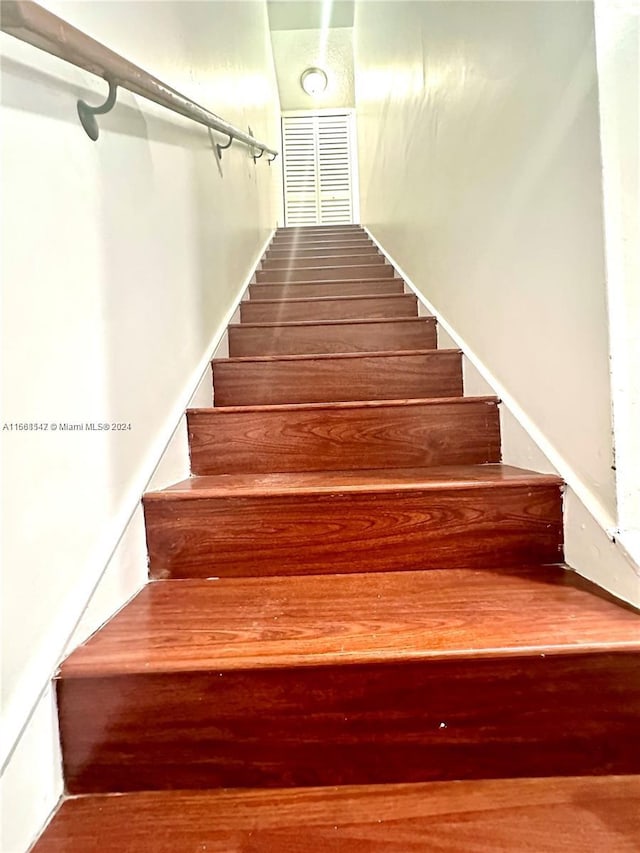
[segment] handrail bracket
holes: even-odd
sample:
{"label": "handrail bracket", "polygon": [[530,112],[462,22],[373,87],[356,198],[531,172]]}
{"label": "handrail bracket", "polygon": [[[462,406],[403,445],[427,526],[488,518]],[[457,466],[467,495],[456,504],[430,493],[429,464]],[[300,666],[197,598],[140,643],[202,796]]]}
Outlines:
{"label": "handrail bracket", "polygon": [[109,87],[109,92],[107,98],[103,104],[97,107],[92,107],[83,100],[78,100],[77,105],[77,110],[82,126],[89,137],[95,142],[99,136],[99,127],[95,116],[108,113],[115,105],[117,97],[117,92],[118,84],[113,81],[108,81]]}

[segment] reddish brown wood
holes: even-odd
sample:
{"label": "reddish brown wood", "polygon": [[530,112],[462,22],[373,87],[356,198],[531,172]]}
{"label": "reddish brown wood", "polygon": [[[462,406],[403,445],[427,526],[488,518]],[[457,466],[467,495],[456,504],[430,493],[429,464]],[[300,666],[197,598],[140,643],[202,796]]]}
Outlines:
{"label": "reddish brown wood", "polygon": [[345,319],[386,318],[401,316],[418,316],[417,299],[415,295],[401,293],[386,295],[331,297],[314,297],[306,299],[253,299],[242,302],[240,306],[241,322],[282,322]]}
{"label": "reddish brown wood", "polygon": [[326,258],[330,257],[341,258],[345,256],[361,256],[378,255],[380,251],[372,244],[354,245],[345,247],[337,246],[333,248],[302,248],[298,247],[294,248],[280,248],[269,249],[265,254],[265,260],[287,259],[291,257],[300,258]]}
{"label": "reddish brown wood", "polygon": [[499,658],[293,667],[244,671],[198,670],[65,678],[57,684],[67,785],[72,793],[130,790],[358,784],[520,776],[639,773],[640,745],[636,732],[640,703],[639,652],[568,652],[559,655],[534,654]]}
{"label": "reddish brown wood", "polygon": [[228,329],[230,355],[236,357],[247,357],[265,355],[283,355],[325,353],[342,353],[436,349],[437,341],[435,317],[422,318],[397,318],[392,320],[338,321],[304,322],[285,324],[231,324]]}
{"label": "reddish brown wood", "polygon": [[152,839],[154,853],[183,853],[200,850],[209,853],[314,853],[323,849],[335,853],[425,853],[428,849],[452,853],[472,850],[476,853],[564,853],[577,850],[593,853],[636,853],[640,846],[640,778],[636,776],[610,776],[493,780],[312,789],[182,792],[145,792],[115,796],[94,795],[67,799],[33,853],[143,853]]}
{"label": "reddish brown wood", "polygon": [[213,363],[215,406],[226,406],[414,398],[451,397],[462,396],[462,378],[461,353],[456,350],[428,350],[423,352],[276,356],[220,360]]}
{"label": "reddish brown wood", "polygon": [[146,494],[144,502],[151,576],[158,578],[256,576],[371,571],[503,566],[525,562],[556,563],[562,558],[561,482],[554,478],[497,465],[438,468],[335,471],[195,477],[162,491]]}
{"label": "reddish brown wood", "polygon": [[280,270],[286,273],[290,270],[298,267],[347,266],[358,265],[385,264],[385,258],[377,252],[372,252],[366,256],[358,255],[328,256],[298,257],[294,252],[286,258],[264,259],[261,266],[262,270]]}
{"label": "reddish brown wood", "polygon": [[500,430],[496,398],[460,398],[440,401],[405,400],[390,402],[307,404],[291,406],[202,409],[188,411],[188,423],[192,473],[202,475],[234,473],[401,467],[498,462],[500,458]]}
{"label": "reddish brown wood", "polygon": [[256,275],[257,282],[266,282],[279,283],[313,281],[335,281],[352,279],[356,280],[390,278],[395,274],[394,268],[388,264],[380,264],[376,263],[347,266],[307,266],[291,269],[284,267],[280,269],[257,270]]}
{"label": "reddish brown wood", "polygon": [[[561,566],[526,566],[481,572],[469,568],[438,572],[360,573],[339,575],[168,581],[148,585],[102,629],[68,658],[61,669],[64,678],[194,670],[252,670],[348,663],[374,663],[458,659],[472,667],[472,659],[605,651],[640,651],[639,614],[599,596],[598,588]],[[523,620],[523,610],[531,617]]]}
{"label": "reddish brown wood", "polygon": [[268,248],[276,246],[294,247],[320,244],[328,246],[335,245],[339,246],[348,243],[373,246],[374,244],[368,235],[363,232],[355,232],[352,234],[311,234],[302,236],[289,234],[280,234],[273,238]]}
{"label": "reddish brown wood", "polygon": [[356,296],[367,295],[381,295],[400,294],[404,292],[404,282],[400,279],[387,279],[380,281],[373,280],[367,281],[353,281],[324,283],[254,284],[249,289],[251,299],[277,299]]}

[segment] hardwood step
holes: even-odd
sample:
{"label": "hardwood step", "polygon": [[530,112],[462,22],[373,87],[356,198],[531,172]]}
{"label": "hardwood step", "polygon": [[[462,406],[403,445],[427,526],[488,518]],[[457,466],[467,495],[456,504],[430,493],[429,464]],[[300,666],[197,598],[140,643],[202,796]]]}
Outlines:
{"label": "hardwood step", "polygon": [[375,319],[370,320],[253,324],[230,324],[228,328],[229,352],[232,357],[250,357],[264,355],[298,355],[306,354],[425,350],[437,348],[436,320],[432,317],[417,318]]}
{"label": "hardwood step", "polygon": [[364,236],[368,236],[366,231],[362,227],[356,228],[342,229],[333,227],[325,228],[314,227],[312,228],[287,228],[277,229],[274,235],[273,239],[310,239],[330,237]]}
{"label": "hardwood step", "polygon": [[404,292],[404,283],[402,279],[394,278],[393,279],[358,281],[308,283],[268,284],[263,283],[250,285],[250,299],[274,299],[351,296],[397,294]]}
{"label": "hardwood step", "polygon": [[67,798],[32,853],[121,853],[153,849],[154,853],[183,853],[196,850],[211,853],[315,853],[324,849],[336,853],[424,853],[428,850],[456,853],[460,851],[526,853],[561,853],[579,849],[597,853],[635,853],[640,847],[640,776],[622,776],[538,778],[366,786],[259,790],[134,792],[122,795],[89,795]]}
{"label": "hardwood step", "polygon": [[256,281],[277,283],[313,281],[337,281],[353,279],[358,280],[370,279],[393,278],[395,273],[394,269],[391,265],[374,263],[348,266],[307,266],[290,269],[285,266],[281,269],[256,270]]}
{"label": "hardwood step", "polygon": [[321,355],[285,355],[214,360],[213,364],[214,404],[220,406],[261,405],[317,402],[339,402],[409,398],[455,397],[463,395],[461,352],[457,350],[425,350],[402,352],[370,352]]}
{"label": "hardwood step", "polygon": [[349,256],[360,256],[379,255],[378,249],[372,244],[370,245],[357,245],[344,248],[340,247],[330,248],[314,248],[308,249],[299,247],[295,249],[269,249],[265,254],[265,259],[270,260],[282,259],[286,260],[290,257],[301,258],[327,258],[334,257],[339,259],[346,255]]}
{"label": "hardwood step", "polygon": [[382,264],[386,264],[386,258],[377,252],[371,252],[365,256],[361,255],[328,256],[324,257],[315,255],[311,258],[292,254],[288,258],[263,259],[261,269],[279,269],[285,271],[298,267],[311,266],[315,267],[322,266],[340,266]]}
{"label": "hardwood step", "polygon": [[413,293],[401,294],[348,296],[340,297],[325,297],[274,299],[252,299],[243,301],[240,305],[241,322],[277,322],[379,318],[387,318],[407,316],[418,316],[417,298]]}
{"label": "hardwood step", "polygon": [[307,404],[287,406],[264,406],[189,410],[187,414],[192,475],[326,470],[346,470],[458,464],[477,464],[500,461],[500,428],[497,401],[494,397],[472,398],[459,397],[445,400],[410,400],[358,403]]}
{"label": "hardwood step", "polygon": [[348,233],[359,232],[365,233],[363,228],[360,224],[354,223],[331,225],[289,226],[281,226],[276,229],[276,235],[287,234],[312,234],[327,233],[332,234],[346,232]]}
{"label": "hardwood step", "polygon": [[285,234],[293,232],[300,232],[304,234],[308,232],[312,233],[318,231],[364,231],[362,225],[358,222],[344,222],[337,225],[320,224],[318,225],[280,225],[276,230],[276,234]]}
{"label": "hardwood step", "polygon": [[486,465],[258,474],[232,474],[210,477],[193,477],[161,491],[145,494],[144,504],[151,577],[158,578],[256,576],[453,568],[463,565],[473,567],[502,566],[522,562],[557,563],[562,557],[562,507],[561,482],[558,478],[491,463]]}
{"label": "hardwood step", "polygon": [[71,793],[224,787],[277,787],[431,781],[435,780],[639,772],[640,650],[638,615],[599,596],[587,582],[558,567],[527,566],[482,572],[470,570],[207,581],[152,583],[63,664],[57,687],[66,782]]}
{"label": "hardwood step", "polygon": [[354,232],[353,234],[331,235],[312,235],[302,236],[286,235],[276,236],[269,245],[269,248],[280,247],[289,247],[293,246],[308,247],[317,245],[326,247],[331,245],[342,246],[350,244],[357,245],[375,245],[366,233],[358,233]]}

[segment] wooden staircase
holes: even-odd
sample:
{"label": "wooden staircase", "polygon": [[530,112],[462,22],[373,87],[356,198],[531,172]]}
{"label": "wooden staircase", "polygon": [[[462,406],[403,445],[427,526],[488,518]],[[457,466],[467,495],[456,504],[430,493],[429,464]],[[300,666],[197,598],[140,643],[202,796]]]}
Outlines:
{"label": "wooden staircase", "polygon": [[498,401],[492,397],[463,398],[461,353],[436,348],[435,319],[418,316],[417,303],[359,227],[279,229],[241,309],[241,323],[229,326],[230,357],[213,363],[214,408],[188,411],[192,478],[144,497],[151,584],[62,664],[57,684],[67,798],[36,846],[37,853],[240,851],[536,851],[638,851],[640,844],[640,658],[640,618],[567,569],[562,560],[562,482],[556,477],[501,465]]}

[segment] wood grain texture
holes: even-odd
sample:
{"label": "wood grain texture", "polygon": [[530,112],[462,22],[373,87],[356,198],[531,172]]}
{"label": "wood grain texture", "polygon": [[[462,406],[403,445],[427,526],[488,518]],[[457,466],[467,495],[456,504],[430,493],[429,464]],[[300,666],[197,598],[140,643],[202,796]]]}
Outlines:
{"label": "wood grain texture", "polygon": [[564,853],[578,850],[593,853],[636,853],[640,846],[640,776],[605,776],[493,780],[405,785],[347,786],[341,788],[187,792],[148,792],[114,796],[94,795],[67,799],[32,853],[143,853],[152,837],[154,853],[184,853],[195,850],[210,853],[368,853],[424,853],[428,851],[488,853]]}
{"label": "wood grain texture", "polygon": [[640,772],[640,741],[637,736],[640,695],[639,654],[627,651],[540,655],[483,659],[291,667],[276,669],[125,674],[59,679],[58,694],[65,774],[70,793],[224,787],[276,787],[430,781],[458,779]]}
{"label": "wood grain texture", "polygon": [[314,255],[312,259],[292,253],[287,258],[263,258],[261,269],[279,269],[285,271],[298,267],[307,266],[341,266],[381,264],[385,264],[386,260],[379,252],[375,251],[363,256],[357,254],[353,255],[331,256]]}
{"label": "wood grain texture", "polygon": [[299,247],[291,248],[269,248],[265,254],[265,260],[287,259],[291,257],[300,258],[322,258],[333,257],[340,258],[346,255],[351,256],[357,256],[379,255],[379,250],[372,244],[363,243],[344,247],[338,246],[327,248],[303,248]]}
{"label": "wood grain texture", "polygon": [[366,403],[300,404],[295,406],[192,409],[187,414],[192,474],[209,475],[232,473],[399,467],[414,467],[430,465],[475,464],[500,461],[500,426],[496,398],[455,398],[438,402],[414,400]]}
{"label": "wood grain texture", "polygon": [[598,588],[562,566],[531,566],[481,571],[466,568],[440,572],[360,573],[343,575],[167,581],[149,584],[99,632],[69,656],[61,668],[64,679],[99,675],[244,670],[344,664],[450,660],[468,661],[481,659],[576,653],[633,651],[640,654],[640,614],[598,595]]}
{"label": "wood grain texture", "polygon": [[269,248],[269,251],[286,251],[290,254],[294,254],[302,250],[308,250],[312,251],[317,250],[328,251],[332,253],[337,249],[365,248],[369,249],[376,248],[372,241],[365,237],[355,236],[354,237],[334,238],[320,238],[303,240],[279,239],[273,241]]}
{"label": "wood grain texture", "polygon": [[388,295],[329,297],[315,297],[304,299],[291,298],[271,300],[253,298],[240,304],[241,322],[278,322],[376,318],[388,318],[402,316],[418,316],[417,299],[415,295],[402,293]]}
{"label": "wood grain texture", "polygon": [[521,563],[556,563],[562,560],[562,507],[559,481],[498,465],[435,468],[196,477],[159,492],[146,494],[144,504],[151,576],[157,578],[193,578],[447,569],[464,565],[476,568],[505,566]]}
{"label": "wood grain texture", "polygon": [[335,281],[354,279],[358,280],[369,279],[392,278],[395,273],[394,268],[388,264],[376,264],[363,264],[348,266],[307,266],[290,269],[289,268],[261,270],[256,270],[256,282],[263,282],[284,283],[298,281],[320,281],[324,280]]}
{"label": "wood grain texture", "polygon": [[461,353],[456,350],[433,350],[418,352],[394,353],[373,353],[285,356],[214,361],[213,366],[215,406],[252,405],[413,398],[451,397],[462,396],[462,378]]}
{"label": "wood grain texture", "polygon": [[332,297],[400,294],[404,292],[404,282],[400,279],[387,279],[380,281],[375,280],[338,282],[272,284],[254,284],[249,289],[250,299],[279,299],[325,297]]}
{"label": "wood grain texture", "polygon": [[437,348],[436,322],[434,317],[422,318],[398,318],[391,320],[348,321],[280,324],[230,324],[228,328],[229,352],[232,357],[249,357],[265,355],[281,355],[391,351],[432,350]]}

